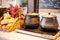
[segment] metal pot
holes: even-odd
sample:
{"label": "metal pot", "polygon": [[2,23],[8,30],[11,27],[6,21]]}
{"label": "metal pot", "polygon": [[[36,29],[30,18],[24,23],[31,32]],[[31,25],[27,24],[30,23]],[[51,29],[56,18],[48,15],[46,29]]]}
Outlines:
{"label": "metal pot", "polygon": [[57,16],[53,15],[49,13],[47,14],[43,16],[42,15],[41,23],[39,29],[43,30],[44,31],[56,31],[58,27],[58,25]]}
{"label": "metal pot", "polygon": [[24,28],[31,29],[37,29],[39,26],[39,14],[37,13],[28,13],[25,18],[25,25],[26,27]]}

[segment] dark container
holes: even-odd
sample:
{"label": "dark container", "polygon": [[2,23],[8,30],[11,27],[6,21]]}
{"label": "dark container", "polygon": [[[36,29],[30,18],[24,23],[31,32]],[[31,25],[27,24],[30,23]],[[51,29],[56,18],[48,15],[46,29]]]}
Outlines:
{"label": "dark container", "polygon": [[56,31],[57,31],[58,27],[58,25],[57,16],[53,15],[49,13],[43,16],[42,17],[40,25],[39,30],[48,31],[53,31],[51,32]]}
{"label": "dark container", "polygon": [[40,21],[39,20],[39,14],[37,13],[28,13],[25,18],[25,28],[30,29],[37,29],[39,26]]}

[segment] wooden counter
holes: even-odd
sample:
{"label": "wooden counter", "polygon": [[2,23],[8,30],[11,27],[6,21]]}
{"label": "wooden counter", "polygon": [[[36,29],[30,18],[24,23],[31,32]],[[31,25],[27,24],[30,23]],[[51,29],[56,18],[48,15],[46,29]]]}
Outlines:
{"label": "wooden counter", "polygon": [[3,16],[4,12],[7,8],[0,8],[0,17]]}

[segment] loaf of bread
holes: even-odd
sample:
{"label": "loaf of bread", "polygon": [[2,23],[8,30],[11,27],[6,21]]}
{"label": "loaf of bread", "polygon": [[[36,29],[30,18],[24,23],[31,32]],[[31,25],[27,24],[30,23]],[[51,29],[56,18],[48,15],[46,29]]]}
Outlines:
{"label": "loaf of bread", "polygon": [[60,37],[59,37],[55,40],[60,40]]}
{"label": "loaf of bread", "polygon": [[60,40],[60,30],[55,36],[55,40]]}

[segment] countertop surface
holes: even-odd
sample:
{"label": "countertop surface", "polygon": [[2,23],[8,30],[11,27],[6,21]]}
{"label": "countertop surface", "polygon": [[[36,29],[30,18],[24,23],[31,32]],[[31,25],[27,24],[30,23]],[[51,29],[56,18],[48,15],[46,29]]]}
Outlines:
{"label": "countertop surface", "polygon": [[19,33],[14,32],[10,32],[0,31],[0,40],[49,40],[47,39],[41,38],[32,36]]}

